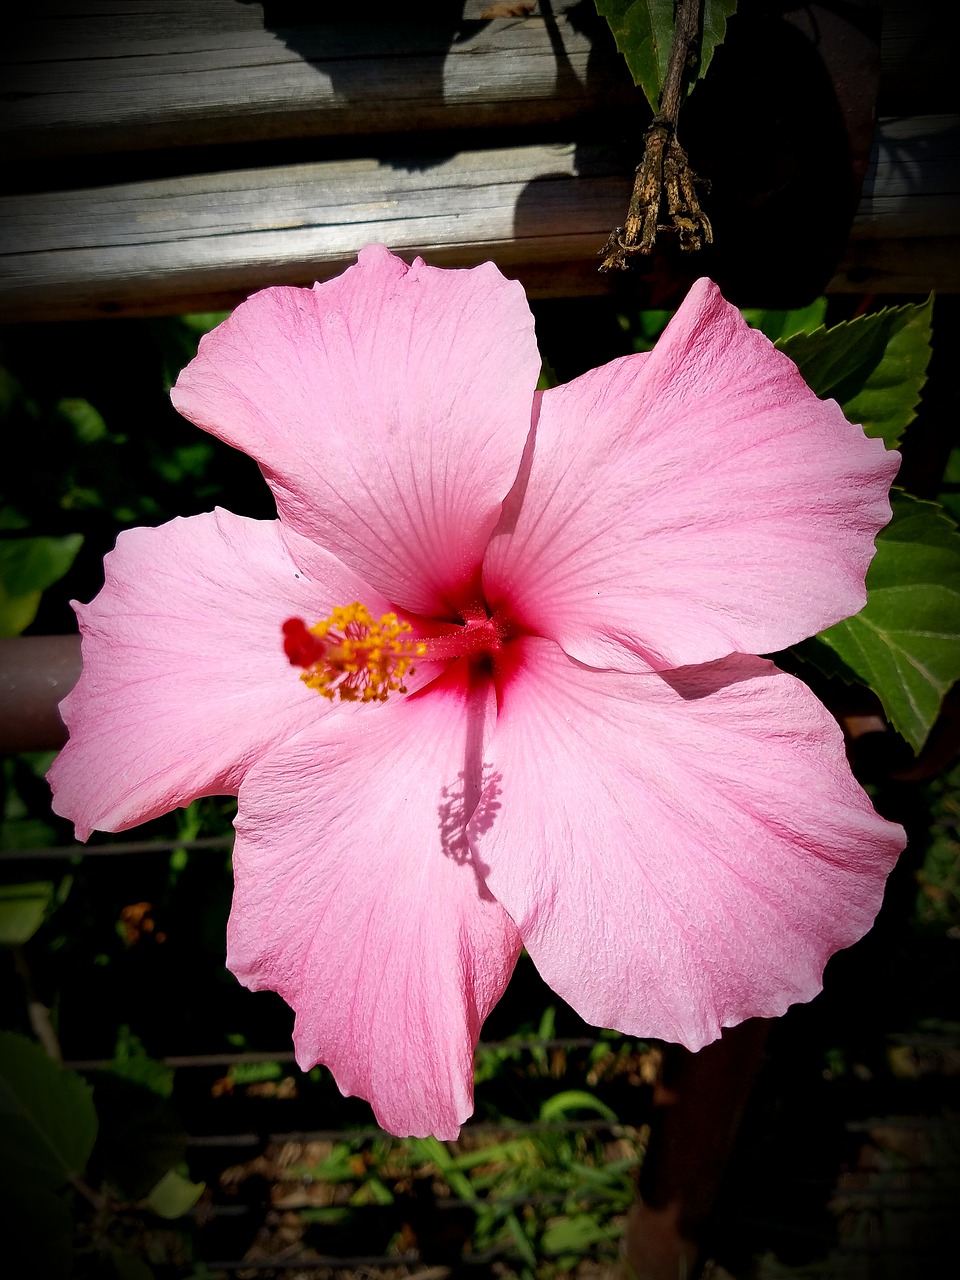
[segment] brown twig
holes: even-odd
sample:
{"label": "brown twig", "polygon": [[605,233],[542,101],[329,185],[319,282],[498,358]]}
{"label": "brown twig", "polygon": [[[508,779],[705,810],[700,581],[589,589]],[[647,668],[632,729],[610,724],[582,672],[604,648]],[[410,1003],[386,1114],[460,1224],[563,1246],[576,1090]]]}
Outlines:
{"label": "brown twig", "polygon": [[[700,0],[677,0],[674,29],[667,72],[660,98],[660,109],[645,134],[643,159],[636,170],[633,190],[624,226],[615,228],[600,253],[602,260],[599,271],[627,270],[631,256],[652,253],[658,231],[671,229],[677,232],[681,249],[694,250],[713,240],[710,221],[700,207],[695,187],[698,180],[690,167],[686,153],[677,139],[677,121],[687,72],[696,65],[700,40]],[[663,206],[669,221],[662,225],[660,215]]]}

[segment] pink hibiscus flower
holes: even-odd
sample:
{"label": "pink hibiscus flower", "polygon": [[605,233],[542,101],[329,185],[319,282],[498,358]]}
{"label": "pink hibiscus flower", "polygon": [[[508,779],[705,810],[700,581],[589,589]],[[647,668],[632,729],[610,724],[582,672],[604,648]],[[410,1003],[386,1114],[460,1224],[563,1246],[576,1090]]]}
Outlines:
{"label": "pink hibiscus flower", "polygon": [[328,1064],[343,1092],[366,1097],[388,1131],[453,1138],[472,1107],[472,1052],[524,945],[548,983],[591,1023],[699,1047],[745,1017],[777,1014],[817,993],[826,959],[870,928],[904,833],[878,817],[848,769],[839,728],[805,685],[754,654],[778,650],[857,611],[898,459],[806,388],[795,367],[701,279],[651,354],[624,357],[552,391],[535,391],[540,363],[524,293],[489,264],[465,272],[410,266],[375,246],[339,278],[310,289],[272,288],[254,296],[205,339],[172,393],[183,415],[258,461],[277,501],[279,520],[259,522],[220,511],[121,534],[99,597],[77,610],[83,635],[84,674],[63,707],[71,738],[50,772],[58,809],[85,839],[93,828],[117,832],[209,793],[237,793],[236,884],[226,963],[247,987],[275,989],[295,1008],[298,1062]]}

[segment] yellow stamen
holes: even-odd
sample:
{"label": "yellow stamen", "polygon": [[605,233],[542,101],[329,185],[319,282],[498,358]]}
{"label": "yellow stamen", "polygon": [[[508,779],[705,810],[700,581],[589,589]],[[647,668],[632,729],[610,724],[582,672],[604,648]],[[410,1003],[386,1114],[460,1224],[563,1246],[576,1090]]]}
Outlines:
{"label": "yellow stamen", "polygon": [[342,701],[385,702],[391,692],[407,693],[404,678],[414,672],[413,659],[424,656],[426,649],[425,643],[409,638],[412,629],[409,623],[400,621],[395,613],[386,613],[377,622],[364,605],[355,602],[347,606],[335,608],[329,617],[307,629],[324,644],[323,654],[300,677],[306,685],[332,701],[337,695]]}

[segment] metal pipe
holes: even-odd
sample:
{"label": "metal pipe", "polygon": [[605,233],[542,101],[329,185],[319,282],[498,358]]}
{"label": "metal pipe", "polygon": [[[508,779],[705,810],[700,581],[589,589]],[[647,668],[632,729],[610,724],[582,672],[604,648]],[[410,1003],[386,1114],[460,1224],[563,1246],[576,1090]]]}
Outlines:
{"label": "metal pipe", "polygon": [[61,636],[32,636],[0,639],[0,752],[9,753],[60,748],[67,740],[67,732],[57,706],[77,682],[81,667],[79,635]]}

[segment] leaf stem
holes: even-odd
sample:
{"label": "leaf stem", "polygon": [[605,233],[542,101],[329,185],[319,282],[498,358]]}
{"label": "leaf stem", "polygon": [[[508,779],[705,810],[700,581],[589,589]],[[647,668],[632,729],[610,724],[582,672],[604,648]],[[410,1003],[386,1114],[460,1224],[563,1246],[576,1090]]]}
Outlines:
{"label": "leaf stem", "polygon": [[104,1212],[108,1205],[106,1197],[97,1192],[80,1176],[74,1175],[69,1178],[70,1185],[93,1206],[98,1213]]}
{"label": "leaf stem", "polygon": [[[698,179],[691,169],[686,153],[677,139],[677,124],[686,76],[698,63],[701,35],[700,0],[677,0],[673,35],[667,71],[660,97],[659,111],[645,133],[643,158],[635,173],[634,185],[624,226],[614,228],[601,252],[600,271],[627,270],[632,255],[652,253],[658,231],[671,229],[677,232],[681,249],[696,250],[713,239],[710,221],[701,209],[695,188]],[[669,223],[660,224],[661,205],[665,205]]]}
{"label": "leaf stem", "polygon": [[667,71],[660,97],[660,110],[654,121],[668,124],[675,130],[682,99],[685,71],[696,65],[701,34],[700,25],[700,0],[677,0],[674,29]]}

